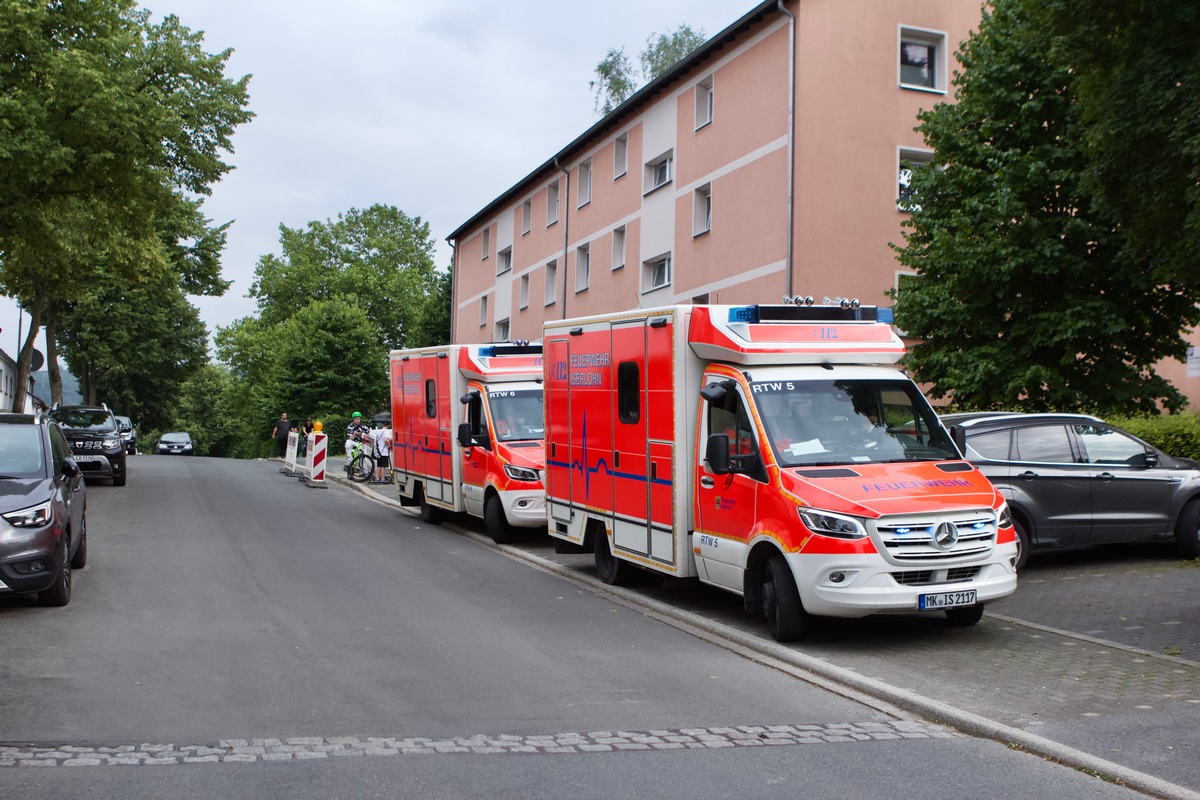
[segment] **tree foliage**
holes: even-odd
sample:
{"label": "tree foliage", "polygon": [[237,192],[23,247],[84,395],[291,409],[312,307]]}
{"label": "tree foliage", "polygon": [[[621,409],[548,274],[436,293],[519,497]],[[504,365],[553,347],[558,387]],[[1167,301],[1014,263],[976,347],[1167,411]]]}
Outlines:
{"label": "tree foliage", "polygon": [[[639,82],[632,63],[623,48],[617,49],[610,48],[605,57],[594,69],[596,78],[589,82],[589,88],[595,96],[595,108],[602,116],[610,113],[639,89]],[[705,39],[703,30],[696,31],[686,24],[681,24],[675,31],[665,34],[653,33],[648,36],[645,47],[639,54],[640,73],[641,83],[646,83],[658,77],[704,43]]]}
{"label": "tree foliage", "polygon": [[1046,59],[1054,39],[1032,0],[996,0],[959,54],[963,70],[955,75],[958,103],[943,103],[921,114],[919,129],[936,152],[934,162],[915,171],[904,247],[897,248],[900,263],[918,274],[896,294],[896,324],[923,341],[910,352],[905,365],[940,398],[948,398],[961,407],[1154,413],[1159,403],[1179,409],[1184,399],[1153,367],[1162,358],[1184,356],[1183,329],[1200,321],[1198,286],[1164,283],[1147,269],[1147,257],[1131,246],[1117,209],[1097,198],[1088,179],[1087,132],[1073,64]]}
{"label": "tree foliage", "polygon": [[[40,324],[92,290],[101,275],[134,283],[172,267],[170,250],[163,246],[161,221],[186,212],[181,195],[200,196],[231,167],[220,160],[235,127],[252,117],[246,109],[248,76],[232,81],[223,75],[231,51],[213,54],[203,51],[202,34],[191,32],[171,15],[157,25],[131,0],[64,0],[50,4],[31,0],[0,0],[0,289],[17,298]],[[21,393],[31,347],[22,347],[17,386]],[[215,276],[200,276],[201,283],[216,287]],[[37,337],[39,325],[31,325],[29,343]]]}

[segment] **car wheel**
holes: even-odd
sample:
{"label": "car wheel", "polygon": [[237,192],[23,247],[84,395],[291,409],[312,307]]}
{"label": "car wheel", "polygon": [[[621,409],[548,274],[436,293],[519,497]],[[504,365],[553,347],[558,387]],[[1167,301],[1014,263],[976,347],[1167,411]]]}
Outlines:
{"label": "car wheel", "polygon": [[1193,498],[1183,507],[1176,525],[1176,539],[1178,552],[1184,559],[1194,559],[1200,557],[1200,498]]}
{"label": "car wheel", "polygon": [[70,562],[71,569],[83,569],[87,564],[88,547],[86,517],[86,511],[81,519],[81,531],[77,548],[75,553]]}
{"label": "car wheel", "polygon": [[69,542],[64,537],[60,564],[55,576],[53,584],[47,589],[38,593],[38,602],[44,606],[62,607],[68,605],[71,599],[72,587],[71,561],[69,557]]}
{"label": "car wheel", "polygon": [[624,580],[627,567],[622,561],[614,556],[609,545],[607,533],[602,530],[595,532],[594,556],[596,572],[600,580],[609,585],[620,585]]}
{"label": "car wheel", "polygon": [[982,619],[984,608],[983,604],[978,604],[970,606],[945,609],[945,614],[948,620],[952,625],[965,627],[977,624]]}
{"label": "car wheel", "polygon": [[416,493],[422,520],[430,524],[439,524],[442,518],[441,509],[428,504],[422,487],[418,487]]}
{"label": "car wheel", "polygon": [[517,530],[509,524],[504,511],[502,503],[497,495],[491,494],[485,503],[484,516],[486,529],[495,543],[500,544],[511,544],[517,540]]}
{"label": "car wheel", "polygon": [[1031,544],[1028,530],[1023,522],[1014,516],[1013,523],[1016,536],[1017,552],[1017,558],[1013,569],[1018,572],[1023,569],[1029,557]]}
{"label": "car wheel", "polygon": [[125,486],[127,479],[127,463],[123,458],[120,463],[120,468],[119,475],[114,475],[112,482],[113,486]]}
{"label": "car wheel", "polygon": [[804,609],[790,568],[782,555],[774,554],[768,560],[765,567],[762,586],[762,608],[770,633],[775,640],[781,642],[795,641],[803,635],[807,617],[807,613]]}

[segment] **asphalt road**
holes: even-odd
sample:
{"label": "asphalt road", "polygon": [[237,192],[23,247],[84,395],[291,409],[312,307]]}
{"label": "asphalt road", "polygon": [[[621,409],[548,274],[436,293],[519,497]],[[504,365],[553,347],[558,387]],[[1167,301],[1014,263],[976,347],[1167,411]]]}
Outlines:
{"label": "asphalt road", "polygon": [[[128,487],[89,486],[90,565],[76,575],[75,598],[66,609],[43,609],[20,597],[0,597],[0,795],[6,798],[279,797],[722,797],[737,793],[763,797],[1132,797],[1137,793],[984,738],[973,737],[850,688],[824,689],[821,681],[764,656],[753,658],[493,548],[337,487],[315,490],[279,474],[276,463],[140,456],[132,460]],[[954,652],[998,626],[990,619],[973,631],[955,633],[921,618],[914,647]],[[836,630],[825,639],[853,653],[871,649],[882,629]],[[913,637],[893,636],[886,647],[898,651]]]}

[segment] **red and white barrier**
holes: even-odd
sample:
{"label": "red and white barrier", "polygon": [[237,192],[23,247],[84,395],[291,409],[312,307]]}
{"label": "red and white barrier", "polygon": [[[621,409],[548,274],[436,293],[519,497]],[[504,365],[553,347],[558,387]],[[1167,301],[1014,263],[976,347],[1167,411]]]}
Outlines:
{"label": "red and white barrier", "polygon": [[328,440],[325,433],[313,433],[308,436],[306,458],[301,479],[305,481],[308,486],[313,487],[326,488],[328,484],[325,479],[327,447]]}
{"label": "red and white barrier", "polygon": [[297,454],[299,438],[298,432],[294,430],[288,433],[284,464],[280,471],[290,476],[296,474],[297,468]]}

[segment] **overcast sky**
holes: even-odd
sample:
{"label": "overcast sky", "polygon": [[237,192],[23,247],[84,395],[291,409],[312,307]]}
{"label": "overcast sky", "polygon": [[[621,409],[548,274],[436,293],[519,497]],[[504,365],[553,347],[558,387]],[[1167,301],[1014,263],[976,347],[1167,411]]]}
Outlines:
{"label": "overcast sky", "polygon": [[[481,208],[581,134],[598,119],[588,84],[608,49],[623,47],[634,64],[650,33],[670,33],[683,22],[711,38],[756,6],[759,0],[615,0],[598,5],[557,0],[346,0],[143,0],[156,17],[173,12],[190,29],[204,31],[206,51],[234,50],[226,71],[230,78],[250,74],[250,109],[258,116],[237,131],[230,163],[235,166],[204,203],[205,215],[217,223],[233,220],[223,258],[223,276],[234,284],[222,298],[192,298],[211,332],[256,311],[247,294],[258,258],[278,251],[278,226],[302,227],[309,221],[335,218],[339,212],[382,203],[429,222],[437,247],[437,266],[444,269],[451,259],[446,237]],[[18,351],[16,304],[9,298],[0,298],[0,348],[13,355]]]}

